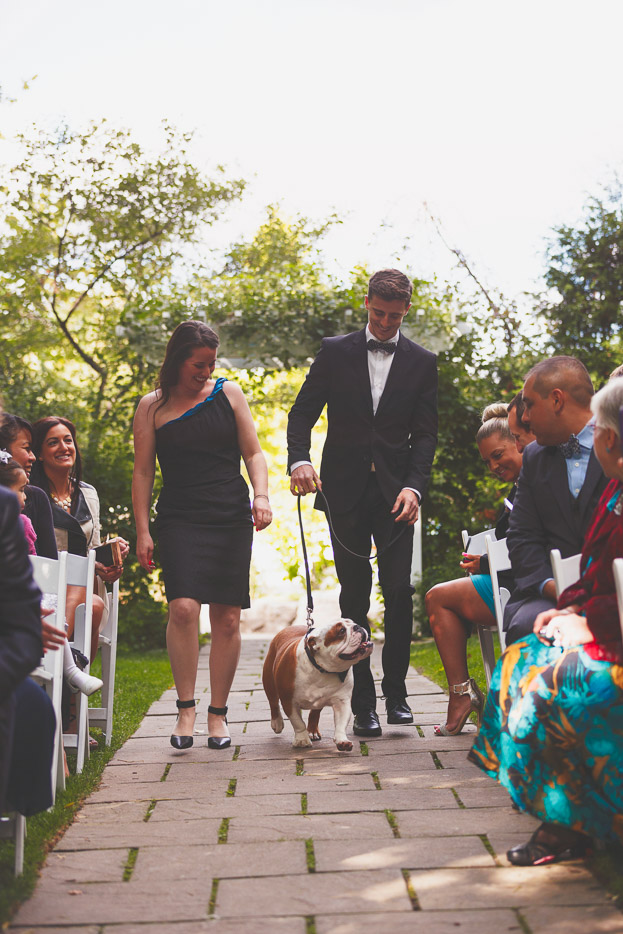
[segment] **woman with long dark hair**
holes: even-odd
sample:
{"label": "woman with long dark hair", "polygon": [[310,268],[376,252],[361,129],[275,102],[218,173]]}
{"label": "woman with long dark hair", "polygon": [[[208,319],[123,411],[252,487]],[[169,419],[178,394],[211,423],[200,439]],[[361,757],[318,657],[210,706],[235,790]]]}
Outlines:
{"label": "woman with long dark hair", "polygon": [[[273,520],[268,497],[267,468],[245,396],[235,383],[213,377],[219,340],[215,332],[203,322],[189,320],[179,325],[169,340],[156,389],[140,401],[134,421],[135,463],[133,481],[133,501],[137,532],[137,558],[146,571],[153,568],[154,543],[150,532],[149,517],[157,456],[163,476],[155,526],[169,610],[167,645],[177,692],[178,719],[170,743],[179,750],[192,746],[195,717],[194,693],[198,661],[198,623],[201,604],[210,604],[211,640],[210,663],[211,702],[208,711],[208,746],[219,749],[231,744],[226,718],[228,697],[240,654],[239,612],[250,605],[249,578],[253,523],[259,532]],[[247,485],[239,472],[241,455],[255,492],[251,505]]]}

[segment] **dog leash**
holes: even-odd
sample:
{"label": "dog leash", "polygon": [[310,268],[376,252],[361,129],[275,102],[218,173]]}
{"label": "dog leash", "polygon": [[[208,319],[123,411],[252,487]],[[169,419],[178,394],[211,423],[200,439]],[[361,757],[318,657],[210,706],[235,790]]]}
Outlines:
{"label": "dog leash", "polygon": [[[297,495],[297,507],[306,579],[307,603],[307,616],[306,621],[308,632],[314,625],[312,616],[314,607],[313,601],[310,571],[303,524],[301,506],[302,495]],[[390,539],[388,544],[374,555],[362,555],[351,550],[339,539],[334,529],[329,505],[326,497],[322,490],[316,489],[317,494],[321,496],[324,501],[328,524],[332,535],[336,542],[348,553],[357,558],[364,560],[373,560],[378,558],[392,547],[399,538],[406,530],[407,526],[403,525],[396,536]]]}

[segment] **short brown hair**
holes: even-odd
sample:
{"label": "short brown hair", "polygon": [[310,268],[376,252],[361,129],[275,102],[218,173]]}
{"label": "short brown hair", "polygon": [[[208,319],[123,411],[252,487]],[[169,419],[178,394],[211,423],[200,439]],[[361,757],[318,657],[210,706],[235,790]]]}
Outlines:
{"label": "short brown hair", "polygon": [[558,355],[539,362],[528,373],[524,381],[534,378],[534,390],[543,398],[547,397],[554,389],[561,389],[568,393],[577,405],[587,409],[590,405],[590,401],[594,393],[594,388],[588,371],[582,362],[576,358],[563,355]]}
{"label": "short brown hair", "polygon": [[403,273],[396,269],[391,268],[387,268],[376,272],[369,281],[368,288],[368,299],[375,295],[380,298],[390,301],[393,300],[402,300],[407,307],[411,302],[413,287],[411,280]]}
{"label": "short brown hair", "polygon": [[523,416],[526,408],[523,399],[522,391],[519,391],[508,404],[508,413],[514,409],[516,410],[518,424],[525,430],[529,430],[529,428],[523,420]]}

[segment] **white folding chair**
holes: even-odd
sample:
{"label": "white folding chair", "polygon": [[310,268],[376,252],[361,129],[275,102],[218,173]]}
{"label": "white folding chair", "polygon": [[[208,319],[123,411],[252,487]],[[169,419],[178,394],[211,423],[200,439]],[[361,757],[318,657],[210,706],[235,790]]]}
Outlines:
{"label": "white folding chair", "polygon": [[103,730],[106,745],[110,745],[112,738],[113,713],[118,629],[119,589],[119,580],[113,584],[112,592],[108,592],[108,617],[105,627],[99,634],[99,643],[101,656],[102,678],[104,685],[102,689],[102,706],[97,708],[93,707],[88,708],[89,723]]}
{"label": "white folding chair", "polygon": [[[477,630],[487,685],[489,685],[495,664],[495,653],[493,635],[491,631],[483,627],[479,626]],[[486,551],[488,537],[495,539],[495,529],[487,529],[474,535],[470,536],[467,530],[462,530],[463,549],[470,554],[484,554]]]}
{"label": "white folding chair", "polygon": [[[87,558],[67,553],[67,584],[84,587],[86,592],[85,603],[78,606],[75,614],[73,638],[71,644],[89,659],[91,651],[91,637],[93,606],[93,596],[95,565],[95,551],[91,550]],[[88,697],[79,692],[75,695],[76,722],[77,728],[76,733],[63,733],[64,749],[75,749],[77,753],[76,770],[78,774],[83,770],[85,761],[90,756],[88,722]]]}
{"label": "white folding chair", "polygon": [[489,559],[489,566],[492,584],[496,620],[501,651],[505,651],[505,633],[503,627],[503,620],[504,610],[510,596],[510,592],[507,588],[499,586],[498,573],[511,569],[511,564],[506,539],[495,541],[487,537],[487,552]]}
{"label": "white folding chair", "polygon": [[[53,801],[57,790],[64,790],[65,786],[64,764],[62,744],[62,719],[63,651],[59,648],[45,653],[39,667],[32,673],[32,677],[44,686],[52,702],[56,719],[52,766],[52,779]],[[58,628],[64,630],[66,610],[67,552],[60,552],[58,560],[34,555],[30,557],[35,582],[43,593],[49,593],[57,596],[56,613],[48,617],[49,621]]]}
{"label": "white folding chair", "polygon": [[15,876],[21,875],[23,871],[24,849],[24,845],[26,834],[26,818],[18,812],[14,812],[0,817],[0,839],[9,839],[14,841],[15,847],[14,872]]}
{"label": "white folding chair", "polygon": [[617,598],[620,621],[622,635],[623,637],[623,558],[616,558],[613,562],[613,572],[615,583]]}
{"label": "white folding chair", "polygon": [[557,597],[569,586],[577,581],[580,576],[580,566],[581,554],[576,554],[563,559],[560,550],[554,548],[550,553],[551,565],[556,588]]}

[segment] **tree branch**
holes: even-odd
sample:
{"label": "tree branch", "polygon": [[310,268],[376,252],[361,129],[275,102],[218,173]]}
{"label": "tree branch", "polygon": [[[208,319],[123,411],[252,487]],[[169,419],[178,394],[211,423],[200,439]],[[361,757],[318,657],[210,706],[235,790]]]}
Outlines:
{"label": "tree branch", "polygon": [[157,230],[155,233],[130,247],[124,252],[114,257],[107,263],[102,268],[76,300],[68,312],[64,319],[64,323],[66,324],[82,302],[89,294],[96,285],[106,274],[116,262],[126,259],[134,252],[159,238],[166,231],[166,224],[161,230]]}

